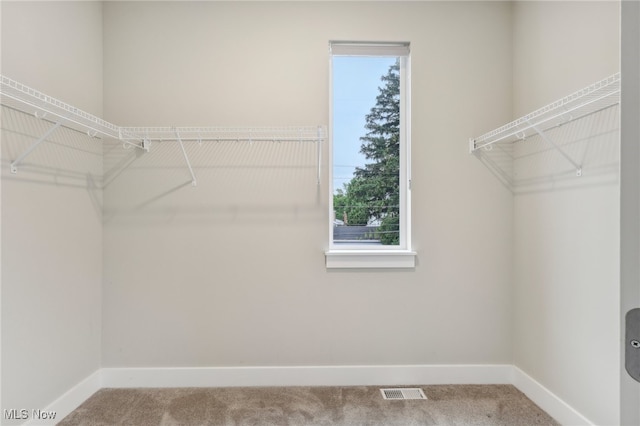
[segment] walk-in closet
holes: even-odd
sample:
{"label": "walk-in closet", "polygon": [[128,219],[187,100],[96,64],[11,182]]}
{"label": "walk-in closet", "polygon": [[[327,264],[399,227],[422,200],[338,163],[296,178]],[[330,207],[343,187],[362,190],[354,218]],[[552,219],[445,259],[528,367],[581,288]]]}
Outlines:
{"label": "walk-in closet", "polygon": [[[0,185],[1,417],[3,424],[319,424],[513,424],[518,421],[546,424],[636,424],[640,419],[640,385],[625,370],[625,312],[640,305],[640,183],[637,144],[640,104],[640,5],[630,1],[44,1],[0,1],[1,181]],[[348,183],[340,174],[339,100],[337,58],[368,55],[399,58],[382,73],[373,102],[398,102],[398,128],[383,127],[397,111],[371,108],[365,130],[353,140],[368,160],[383,161],[366,149],[392,141],[398,152],[380,148],[396,170],[356,165]],[[394,192],[372,200],[373,170],[397,176]],[[393,87],[397,97],[383,97]]]}

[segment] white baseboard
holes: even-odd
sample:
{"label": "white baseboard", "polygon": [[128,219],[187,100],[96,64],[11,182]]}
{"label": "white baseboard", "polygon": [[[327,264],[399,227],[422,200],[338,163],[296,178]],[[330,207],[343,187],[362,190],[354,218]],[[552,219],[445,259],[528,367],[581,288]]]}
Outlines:
{"label": "white baseboard", "polygon": [[102,382],[104,387],[213,387],[262,386],[341,386],[374,385],[437,384],[471,384],[510,383],[512,366],[508,365],[391,365],[387,366],[312,366],[236,367],[184,368],[102,368]]}
{"label": "white baseboard", "polygon": [[101,378],[102,374],[101,370],[98,370],[73,387],[44,409],[42,410],[42,417],[48,417],[50,413],[55,413],[55,417],[51,419],[37,418],[33,411],[29,412],[30,420],[25,424],[29,426],[42,425],[54,425],[65,417],[96,392],[102,388]]}
{"label": "white baseboard", "polygon": [[534,379],[521,370],[517,367],[513,366],[513,375],[511,383],[541,408],[561,424],[566,426],[573,425],[595,425],[585,417]]}
{"label": "white baseboard", "polygon": [[55,424],[70,413],[94,393],[102,388],[163,387],[227,387],[250,386],[341,386],[439,384],[512,384],[545,411],[563,425],[594,425],[588,419],[517,367],[510,365],[389,365],[385,366],[283,366],[261,367],[213,367],[191,368],[103,368],[95,372],[61,396],[43,411],[56,413],[55,419],[49,422],[32,418],[25,425],[44,425]]}

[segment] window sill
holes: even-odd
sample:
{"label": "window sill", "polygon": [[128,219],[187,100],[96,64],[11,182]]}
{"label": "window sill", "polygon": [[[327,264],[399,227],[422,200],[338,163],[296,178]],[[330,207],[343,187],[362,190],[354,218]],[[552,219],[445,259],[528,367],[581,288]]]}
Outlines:
{"label": "window sill", "polygon": [[326,269],[349,268],[354,268],[358,269],[367,268],[374,268],[378,269],[385,268],[414,268],[415,264],[416,252],[407,250],[388,250],[384,251],[364,250],[330,250],[325,252],[326,264]]}

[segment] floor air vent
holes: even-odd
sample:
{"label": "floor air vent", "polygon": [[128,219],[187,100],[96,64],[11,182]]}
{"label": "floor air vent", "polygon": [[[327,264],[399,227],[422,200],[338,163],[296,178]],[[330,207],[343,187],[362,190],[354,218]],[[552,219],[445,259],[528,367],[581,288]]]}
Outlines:
{"label": "floor air vent", "polygon": [[384,399],[387,400],[426,400],[427,398],[421,388],[392,388],[390,389],[380,389]]}

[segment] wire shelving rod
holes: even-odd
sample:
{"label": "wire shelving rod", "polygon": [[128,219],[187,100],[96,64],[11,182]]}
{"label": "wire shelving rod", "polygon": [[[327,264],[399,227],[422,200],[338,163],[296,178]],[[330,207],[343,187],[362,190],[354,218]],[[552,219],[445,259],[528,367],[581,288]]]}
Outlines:
{"label": "wire shelving rod", "polygon": [[326,137],[327,132],[325,126],[292,126],[290,127],[130,127],[122,128],[130,134],[143,138],[145,149],[149,149],[148,142],[177,142],[181,147],[195,186],[196,179],[184,146],[184,142],[196,142],[200,144],[204,142],[248,142],[249,144],[267,142],[316,143],[317,147],[316,159],[317,173],[317,184],[320,185],[321,179],[322,144]]}
{"label": "wire shelving rod", "polygon": [[222,142],[226,141],[259,142],[315,142],[319,139],[324,139],[326,132],[322,126],[294,126],[290,127],[124,127],[123,129],[133,135],[141,135],[150,141],[176,141],[176,132],[179,132],[182,142]]}
{"label": "wire shelving rod", "polygon": [[3,75],[0,75],[0,97],[3,105],[14,107],[23,111],[33,113],[36,117],[41,118],[52,116],[56,117],[55,121],[68,125],[75,130],[79,127],[85,130],[89,136],[94,137],[99,134],[122,141],[126,144],[141,149],[141,138],[120,127],[82,110]]}
{"label": "wire shelving rod", "polygon": [[592,84],[565,97],[534,111],[507,124],[475,138],[469,140],[470,153],[497,143],[510,143],[524,140],[530,135],[526,133],[532,130],[539,133],[584,117],[596,111],[620,104],[620,85],[621,77],[619,72]]}
{"label": "wire shelving rod", "polygon": [[319,186],[321,178],[321,163],[322,143],[326,138],[327,132],[325,126],[259,127],[124,127],[118,126],[12,79],[0,74],[0,100],[2,105],[33,115],[37,118],[46,119],[54,125],[30,146],[27,150],[11,163],[11,172],[16,174],[18,165],[60,126],[84,132],[91,137],[95,137],[99,134],[111,138],[119,140],[127,146],[134,147],[149,153],[151,142],[175,141],[179,144],[192,178],[192,185],[197,186],[197,180],[186,150],[184,142],[224,141],[271,142],[311,142],[317,144],[317,181]]}
{"label": "wire shelving rod", "polygon": [[[615,113],[620,104],[621,84],[621,74],[616,73],[478,137],[469,139],[469,151],[477,156],[513,193],[527,186],[541,185],[546,182],[555,185],[557,176],[568,177],[567,170],[555,162],[557,157],[562,157],[561,165],[568,161],[575,170],[575,176],[583,176],[588,167],[590,177],[593,175],[595,159],[586,155],[589,143],[601,144],[605,142],[602,135],[595,132],[594,126],[603,126],[602,120]],[[547,157],[547,152],[556,154]],[[612,131],[615,127],[606,127]]]}

